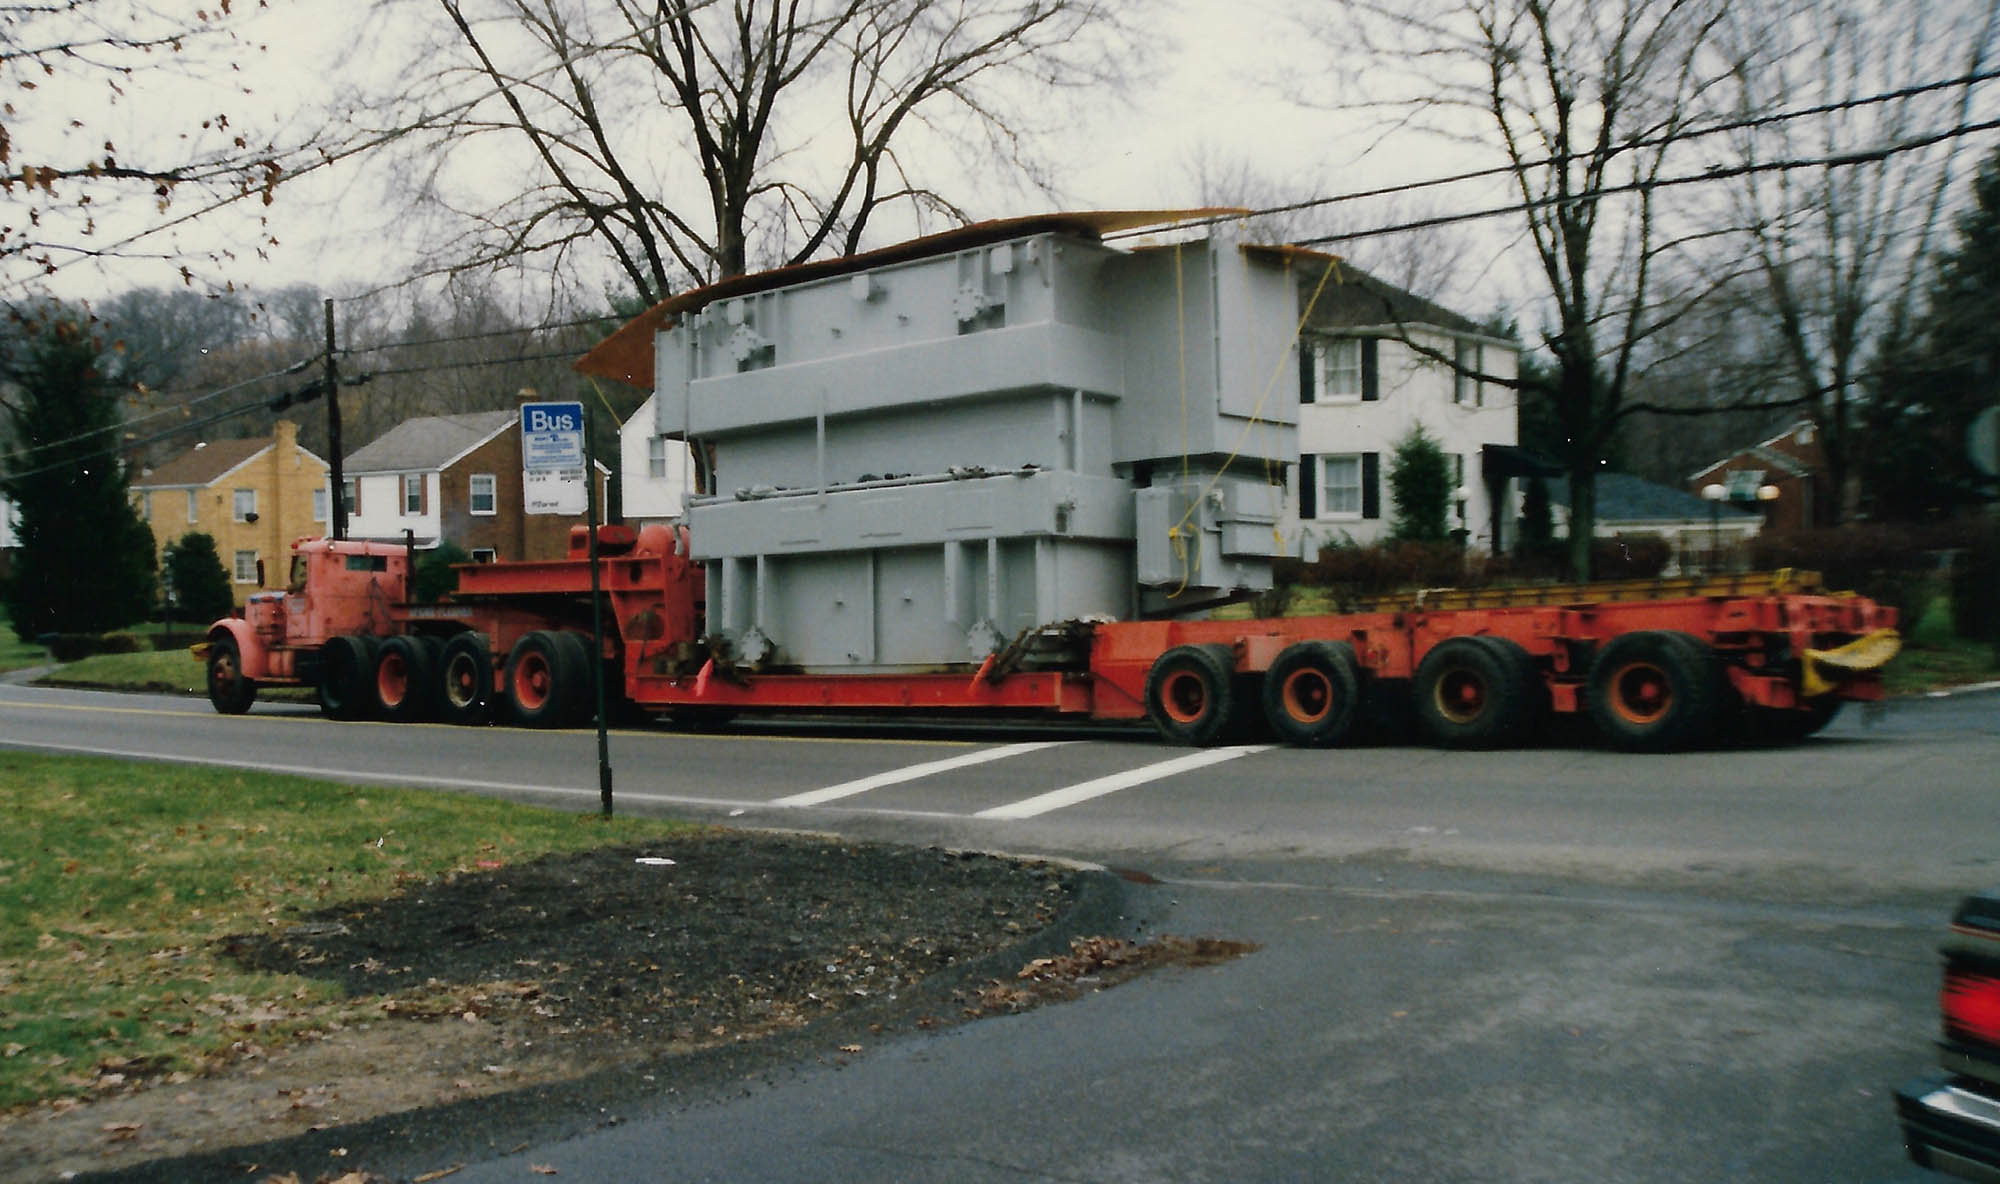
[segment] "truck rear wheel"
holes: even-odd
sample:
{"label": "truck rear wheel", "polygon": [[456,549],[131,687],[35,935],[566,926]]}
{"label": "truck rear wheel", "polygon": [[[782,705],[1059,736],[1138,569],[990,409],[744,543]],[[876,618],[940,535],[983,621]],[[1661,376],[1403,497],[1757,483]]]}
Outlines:
{"label": "truck rear wheel", "polygon": [[538,728],[559,728],[571,723],[574,703],[582,688],[574,652],[558,632],[536,631],[525,635],[516,643],[509,655],[504,676],[508,703],[516,720],[524,726]]}
{"label": "truck rear wheel", "polygon": [[489,718],[493,694],[493,664],[491,654],[483,637],[479,633],[463,632],[452,637],[445,643],[439,667],[440,696],[439,701],[440,712],[447,722],[466,726],[482,724]]}
{"label": "truck rear wheel", "polygon": [[569,691],[569,704],[566,725],[581,726],[593,723],[595,718],[595,692],[589,643],[583,635],[575,632],[564,632],[556,634],[560,649],[562,678]]}
{"label": "truck rear wheel", "polygon": [[1420,727],[1435,743],[1452,748],[1496,748],[1515,742],[1523,732],[1530,705],[1518,670],[1503,651],[1478,637],[1457,637],[1444,640],[1433,647],[1418,666],[1412,688],[1414,712]]}
{"label": "truck rear wheel", "polygon": [[206,665],[207,692],[212,704],[220,714],[244,714],[254,701],[256,683],[242,674],[240,648],[234,638],[224,634],[211,643]]}
{"label": "truck rear wheel", "polygon": [[376,705],[383,718],[400,722],[413,722],[428,719],[432,714],[436,685],[435,662],[424,638],[400,634],[387,639],[381,644],[375,665],[373,685]]}
{"label": "truck rear wheel", "polygon": [[1710,740],[1721,720],[1724,681],[1711,649],[1685,633],[1662,630],[1633,632],[1619,636],[1606,645],[1593,663],[1588,686],[1588,708],[1594,724],[1611,744],[1626,751],[1661,752],[1696,747]]}
{"label": "truck rear wheel", "polygon": [[374,707],[372,678],[374,672],[377,643],[375,638],[362,635],[345,635],[332,638],[323,644],[320,652],[318,698],[322,713],[334,719],[365,719]]}
{"label": "truck rear wheel", "polygon": [[1222,738],[1237,717],[1236,704],[1238,691],[1232,675],[1233,656],[1228,646],[1213,644],[1179,646],[1158,657],[1148,675],[1144,696],[1148,717],[1162,737],[1174,743],[1208,747]]}
{"label": "truck rear wheel", "polygon": [[1346,740],[1354,721],[1358,697],[1358,677],[1352,648],[1343,642],[1299,642],[1282,651],[1263,678],[1261,697],[1265,718],[1276,735],[1286,743],[1308,747],[1330,747]]}

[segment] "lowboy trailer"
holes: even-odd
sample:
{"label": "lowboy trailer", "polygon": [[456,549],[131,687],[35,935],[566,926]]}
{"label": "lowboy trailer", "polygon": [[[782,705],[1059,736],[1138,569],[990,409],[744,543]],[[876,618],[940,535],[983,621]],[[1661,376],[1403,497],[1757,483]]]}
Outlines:
{"label": "lowboy trailer", "polygon": [[[1881,667],[1897,651],[1896,610],[1855,595],[1826,593],[1812,573],[1787,572],[1590,585],[1432,592],[1350,613],[1280,618],[1061,622],[1026,630],[974,664],[887,673],[811,672],[748,659],[707,628],[704,574],[684,527],[597,528],[608,703],[686,721],[716,720],[742,711],[1066,718],[1148,722],[1169,742],[1205,746],[1268,733],[1288,744],[1323,747],[1350,741],[1370,708],[1405,714],[1429,742],[1456,748],[1499,748],[1531,741],[1554,716],[1587,717],[1610,745],[1633,751],[1702,747],[1751,727],[1766,737],[1795,740],[1822,728],[1844,701],[1881,698]],[[215,622],[195,655],[206,664],[209,698],[221,713],[246,712],[260,685],[312,686],[327,716],[473,724],[505,719],[530,727],[571,727],[591,718],[593,694],[589,537],[576,527],[566,559],[460,565],[457,593],[435,606],[410,603],[411,550],[399,544],[302,538],[295,545],[289,589],[255,594],[241,614]]]}

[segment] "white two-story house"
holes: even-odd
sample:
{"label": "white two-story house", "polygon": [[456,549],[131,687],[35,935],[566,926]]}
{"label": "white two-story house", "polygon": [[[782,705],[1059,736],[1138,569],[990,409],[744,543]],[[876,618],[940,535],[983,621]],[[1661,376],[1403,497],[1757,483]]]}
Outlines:
{"label": "white two-story house", "polygon": [[1344,265],[1325,281],[1314,271],[1302,286],[1301,306],[1307,309],[1299,353],[1299,466],[1296,484],[1301,556],[1311,558],[1326,544],[1376,542],[1388,536],[1395,516],[1388,479],[1396,447],[1416,425],[1423,425],[1451,459],[1456,493],[1447,528],[1462,531],[1469,547],[1488,551],[1505,549],[1515,534],[1522,460],[1518,449],[1517,392],[1506,383],[1517,375],[1518,344],[1489,333],[1463,316]]}

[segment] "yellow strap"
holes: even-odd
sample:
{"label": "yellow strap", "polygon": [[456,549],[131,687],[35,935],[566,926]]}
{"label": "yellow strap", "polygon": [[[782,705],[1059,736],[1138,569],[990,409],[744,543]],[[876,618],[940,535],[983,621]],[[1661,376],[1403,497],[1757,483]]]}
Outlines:
{"label": "yellow strap", "polygon": [[1880,669],[1900,651],[1900,635],[1896,629],[1880,629],[1831,650],[1806,649],[1803,656],[1803,693],[1807,698],[1823,695],[1837,688],[1839,683],[1855,675]]}

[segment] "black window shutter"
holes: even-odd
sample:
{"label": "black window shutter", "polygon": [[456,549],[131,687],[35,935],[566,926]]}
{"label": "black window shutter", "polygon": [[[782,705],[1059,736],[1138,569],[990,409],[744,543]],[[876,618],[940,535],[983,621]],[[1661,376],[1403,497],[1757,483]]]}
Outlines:
{"label": "black window shutter", "polygon": [[1379,401],[1378,361],[1378,340],[1371,338],[1364,338],[1361,343],[1362,353],[1362,401]]}
{"label": "black window shutter", "polygon": [[1381,515],[1379,488],[1379,464],[1380,454],[1376,452],[1363,452],[1362,457],[1362,518],[1370,520],[1380,519]]}
{"label": "black window shutter", "polygon": [[1309,520],[1317,517],[1317,497],[1319,466],[1317,454],[1303,454],[1297,467],[1299,515],[1302,520]]}
{"label": "black window shutter", "polygon": [[1310,404],[1315,402],[1315,388],[1317,351],[1312,344],[1302,340],[1298,346],[1300,373],[1299,399],[1302,404]]}

